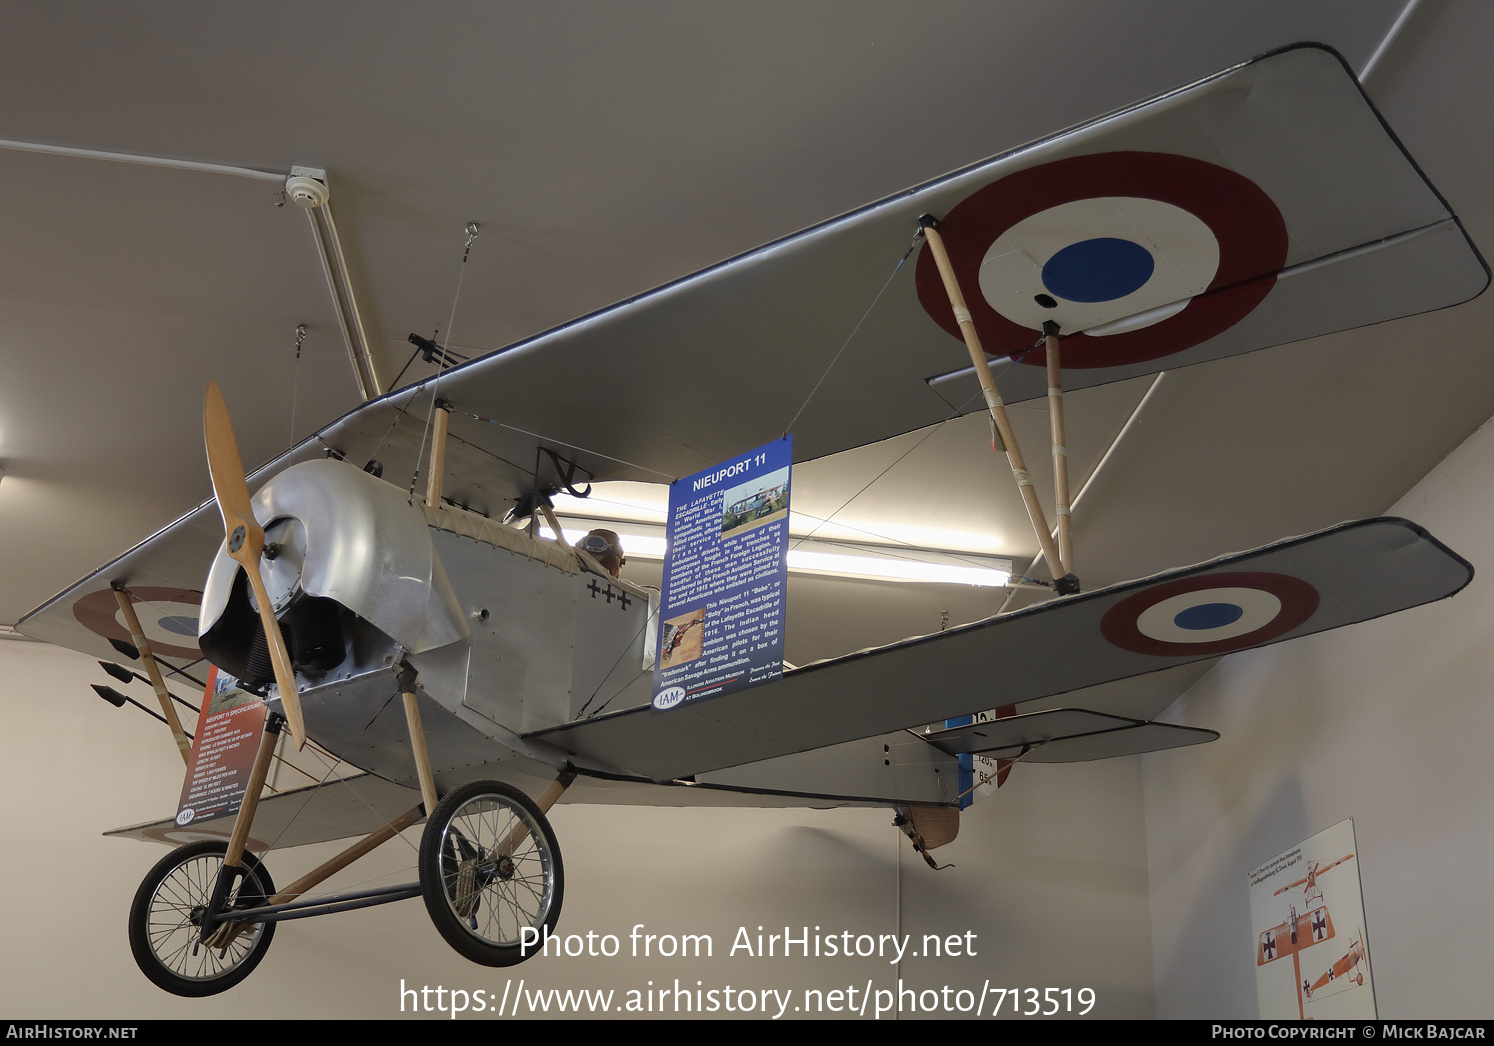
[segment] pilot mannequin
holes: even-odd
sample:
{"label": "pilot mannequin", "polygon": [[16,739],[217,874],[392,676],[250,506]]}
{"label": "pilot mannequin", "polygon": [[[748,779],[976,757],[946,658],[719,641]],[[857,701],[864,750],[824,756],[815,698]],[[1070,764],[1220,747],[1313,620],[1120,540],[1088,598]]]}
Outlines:
{"label": "pilot mannequin", "polygon": [[622,566],[626,563],[619,537],[614,531],[604,529],[593,529],[575,546],[589,555],[615,578],[619,578]]}

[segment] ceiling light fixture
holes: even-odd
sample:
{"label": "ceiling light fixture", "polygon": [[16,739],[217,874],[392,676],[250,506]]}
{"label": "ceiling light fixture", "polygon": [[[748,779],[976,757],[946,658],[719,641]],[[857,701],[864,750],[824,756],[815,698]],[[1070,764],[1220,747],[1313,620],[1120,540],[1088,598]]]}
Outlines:
{"label": "ceiling light fixture", "polygon": [[[900,546],[836,542],[790,537],[787,568],[795,573],[889,581],[958,584],[985,587],[1005,587],[1011,578],[1012,560],[1005,557]],[[663,560],[667,547],[664,527],[629,521],[566,518],[560,521],[566,540],[574,546],[581,541],[592,526],[615,530],[629,558]],[[539,534],[553,539],[553,532],[542,523]]]}

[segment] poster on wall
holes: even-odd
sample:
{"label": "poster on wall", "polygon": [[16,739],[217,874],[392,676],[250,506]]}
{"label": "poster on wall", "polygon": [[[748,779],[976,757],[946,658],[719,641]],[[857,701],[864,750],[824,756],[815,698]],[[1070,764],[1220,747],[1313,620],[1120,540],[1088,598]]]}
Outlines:
{"label": "poster on wall", "polygon": [[786,437],[671,484],[658,642],[652,705],[659,712],[742,689],[781,676],[792,438]]}
{"label": "poster on wall", "polygon": [[1252,925],[1260,1019],[1373,1019],[1377,1016],[1368,953],[1358,862],[1352,819],[1346,819],[1266,862],[1249,874]]}
{"label": "poster on wall", "polygon": [[246,791],[264,724],[266,709],[260,697],[240,687],[236,678],[213,667],[206,683],[202,712],[199,718],[176,818],[178,826],[236,815]]}

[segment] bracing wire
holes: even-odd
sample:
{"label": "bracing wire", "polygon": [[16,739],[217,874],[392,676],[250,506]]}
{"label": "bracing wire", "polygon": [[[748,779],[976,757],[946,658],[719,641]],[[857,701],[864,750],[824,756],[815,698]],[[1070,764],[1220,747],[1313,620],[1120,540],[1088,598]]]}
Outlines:
{"label": "bracing wire", "polygon": [[923,230],[921,226],[915,234],[911,244],[898,261],[893,270],[809,392],[783,432],[788,434],[843,354],[894,280],[908,258],[917,247],[923,236]]}
{"label": "bracing wire", "polygon": [[[409,492],[412,501],[414,497],[427,438],[431,430],[431,424],[439,397],[439,385],[441,377],[448,363],[444,357],[437,357],[437,370],[431,392],[431,397],[419,450],[416,457]],[[452,333],[466,273],[466,266],[473,242],[481,226],[475,221],[469,221],[463,229],[467,237],[459,268],[459,273],[447,326],[447,345],[451,344]]]}

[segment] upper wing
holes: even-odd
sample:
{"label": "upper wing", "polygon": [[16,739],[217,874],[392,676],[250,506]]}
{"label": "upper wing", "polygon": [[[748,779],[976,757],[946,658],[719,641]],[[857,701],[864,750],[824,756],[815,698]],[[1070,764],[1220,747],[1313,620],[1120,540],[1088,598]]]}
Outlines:
{"label": "upper wing", "polygon": [[[1490,274],[1452,212],[1388,130],[1336,53],[1308,44],[1272,54],[873,204],[454,369],[422,391],[395,395],[355,411],[323,435],[358,463],[375,455],[404,476],[414,464],[431,394],[489,422],[456,416],[451,430],[466,458],[453,467],[453,497],[489,512],[531,479],[538,442],[572,458],[598,478],[672,480],[793,430],[796,459],[809,460],[939,422],[981,403],[962,342],[927,251],[893,275],[924,213],[937,217],[987,352],[998,359],[1030,349],[1048,318],[1062,326],[1066,388],[1079,388],[1178,367],[1456,304],[1482,292]],[[1038,349],[1006,367],[997,382],[1010,401],[1047,395],[1043,355]]]}
{"label": "upper wing", "polygon": [[1451,595],[1471,580],[1472,566],[1411,522],[1388,518],[1357,522],[1195,566],[1044,604],[937,634],[810,665],[759,687],[654,714],[646,706],[538,732],[534,737],[576,755],[609,763],[663,781],[971,714],[984,708],[1028,702],[1374,618]]}
{"label": "upper wing", "polygon": [[[922,213],[937,216],[984,345],[1001,362],[998,384],[1011,401],[1046,395],[1043,352],[1029,350],[1046,318],[1061,324],[1066,388],[1078,388],[1196,363],[1463,302],[1484,290],[1490,274],[1452,212],[1387,129],[1338,55],[1318,45],[1298,44],[834,219],[363,405],[250,477],[257,483],[327,447],[358,464],[378,458],[392,477],[415,474],[433,397],[454,407],[444,489],[452,501],[501,516],[515,495],[555,478],[539,451],[548,448],[580,466],[579,478],[670,480],[792,431],[797,458],[812,459],[941,421],[980,403],[968,360],[928,257],[898,268]],[[98,645],[74,617],[83,600],[115,579],[165,592],[195,590],[218,540],[209,502],[20,623],[28,634],[93,651]]]}

